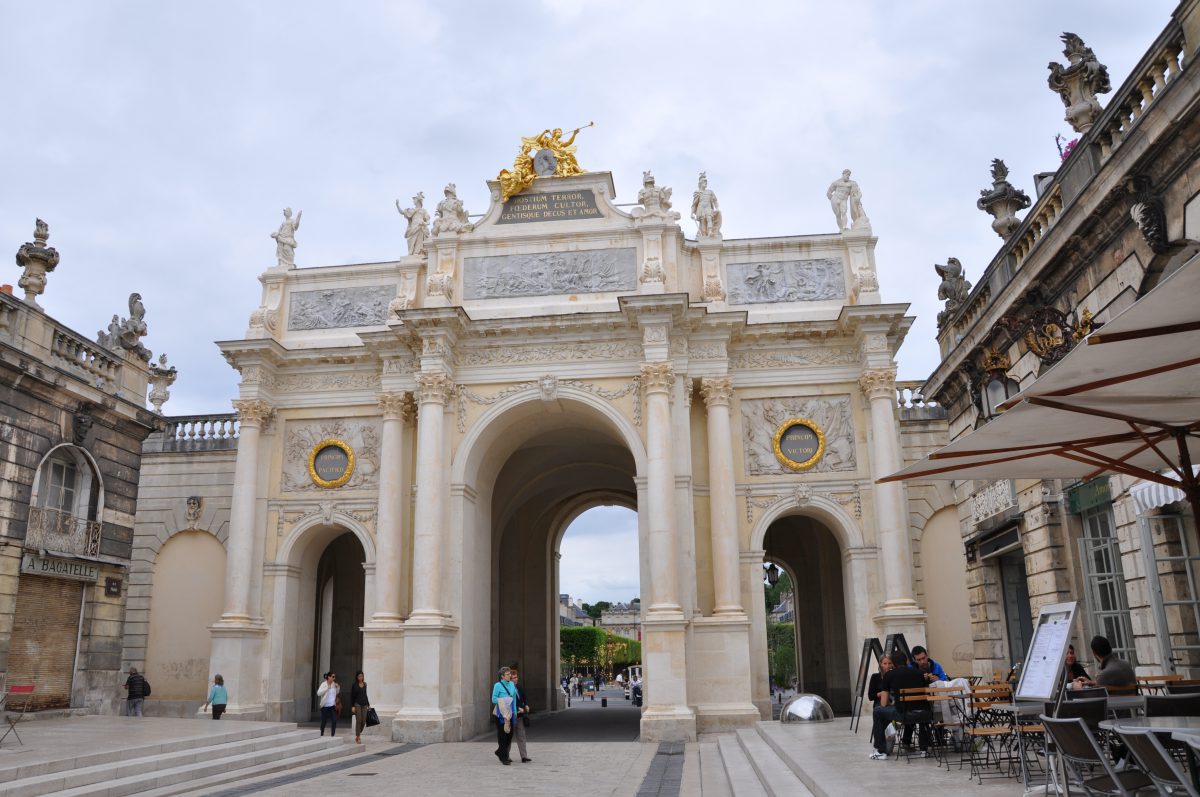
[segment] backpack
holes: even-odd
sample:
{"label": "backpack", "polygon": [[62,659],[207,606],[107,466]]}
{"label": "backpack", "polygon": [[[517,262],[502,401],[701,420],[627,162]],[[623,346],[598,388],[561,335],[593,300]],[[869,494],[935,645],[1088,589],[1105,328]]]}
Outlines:
{"label": "backpack", "polygon": [[151,694],[151,686],[149,681],[143,678],[143,687],[142,689],[143,697],[149,697]]}

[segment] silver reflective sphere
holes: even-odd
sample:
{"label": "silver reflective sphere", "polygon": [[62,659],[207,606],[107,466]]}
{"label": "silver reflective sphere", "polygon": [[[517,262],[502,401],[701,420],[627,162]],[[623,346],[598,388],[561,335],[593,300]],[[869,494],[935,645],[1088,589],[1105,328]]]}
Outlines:
{"label": "silver reflective sphere", "polygon": [[783,706],[780,715],[780,722],[787,723],[812,722],[825,722],[833,720],[835,716],[833,711],[827,702],[820,696],[813,694],[799,694]]}

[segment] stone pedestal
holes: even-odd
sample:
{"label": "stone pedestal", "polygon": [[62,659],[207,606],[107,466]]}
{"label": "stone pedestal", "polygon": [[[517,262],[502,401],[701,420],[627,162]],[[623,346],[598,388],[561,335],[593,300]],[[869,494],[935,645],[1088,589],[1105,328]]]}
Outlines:
{"label": "stone pedestal", "polygon": [[453,657],[458,628],[448,623],[411,620],[405,624],[403,635],[403,693],[402,706],[392,722],[392,740],[398,742],[431,743],[461,740],[462,720],[460,707],[452,705],[452,682],[458,669]]}
{"label": "stone pedestal", "polygon": [[363,628],[363,667],[369,686],[371,704],[383,720],[399,712],[403,703],[403,693],[405,680],[404,637],[403,624],[396,622],[382,622],[372,621]]}
{"label": "stone pedestal", "polygon": [[268,632],[265,626],[219,622],[210,628],[212,647],[210,668],[213,673],[221,673],[229,687],[230,700],[225,716],[231,719],[261,721],[268,720],[263,690],[265,675],[263,666],[268,654],[267,645]]}
{"label": "stone pedestal", "polygon": [[695,741],[697,729],[695,713],[687,705],[686,624],[681,615],[678,620],[660,619],[647,615],[643,621],[643,636],[642,645],[645,674],[644,701],[647,707],[641,718],[641,740],[653,742],[672,741]]}
{"label": "stone pedestal", "polygon": [[[689,675],[697,693],[710,696],[710,702],[699,702],[696,706],[696,726],[699,733],[729,732],[739,728],[748,727],[761,718],[760,711],[752,701],[751,639],[749,618],[743,614],[736,617],[716,617],[694,618],[691,625],[689,650],[691,658]],[[711,701],[712,696],[719,696],[719,700]]]}

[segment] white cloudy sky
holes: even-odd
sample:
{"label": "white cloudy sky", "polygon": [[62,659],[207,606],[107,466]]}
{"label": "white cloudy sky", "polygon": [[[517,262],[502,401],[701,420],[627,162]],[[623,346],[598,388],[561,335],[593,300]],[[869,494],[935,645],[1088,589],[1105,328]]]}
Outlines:
{"label": "white cloudy sky", "polygon": [[614,603],[625,602],[640,596],[639,577],[639,558],[636,513],[624,507],[600,506],[581,514],[567,530],[560,545],[560,579],[559,590],[590,603],[606,600]]}
{"label": "white cloudy sky", "polygon": [[[30,237],[35,216],[46,219],[62,259],[41,302],[50,313],[90,336],[138,290],[147,308],[150,349],[167,352],[180,372],[167,413],[229,412],[236,379],[211,342],[241,336],[260,295],[256,276],[273,263],[272,233],[285,205],[304,210],[297,261],[302,266],[385,260],[404,252],[403,226],[392,204],[421,190],[433,198],[451,180],[473,213],[487,207],[486,179],[511,162],[520,135],[596,121],[578,142],[584,168],[613,171],[620,201],[634,200],[643,168],[685,197],[703,168],[722,203],[726,238],[828,232],[834,225],[823,191],[844,167],[853,169],[879,241],[877,259],[885,301],[910,302],[918,319],[900,356],[901,378],[922,379],[935,366],[936,263],[957,255],[975,280],[1000,243],[975,203],[993,157],[1006,158],[1016,184],[1033,194],[1031,175],[1057,167],[1056,133],[1070,134],[1059,98],[1046,87],[1047,62],[1061,59],[1060,31],[1076,31],[1097,52],[1118,86],[1169,18],[1170,0],[1016,0],[1001,4],[944,0],[743,3],[546,0],[542,2],[205,2],[6,0],[0,5],[0,91],[6,111],[0,129],[0,244],[13,252]],[[15,284],[20,274],[10,258],[0,281]]]}

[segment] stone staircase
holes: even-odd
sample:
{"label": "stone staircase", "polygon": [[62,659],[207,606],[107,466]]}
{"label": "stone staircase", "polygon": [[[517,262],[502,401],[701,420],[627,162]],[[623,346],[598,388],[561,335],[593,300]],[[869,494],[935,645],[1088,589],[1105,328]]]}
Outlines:
{"label": "stone staircase", "polygon": [[[701,743],[701,770],[705,796],[727,794],[731,797],[813,797],[799,764],[788,749],[794,746],[778,734],[779,722],[758,722],[755,726],[717,737],[716,741]],[[713,777],[712,752],[719,753],[728,790],[718,777]]]}
{"label": "stone staircase", "polygon": [[144,797],[165,797],[214,787],[258,776],[302,767],[364,752],[363,748],[352,744],[352,736],[320,737],[314,730],[283,723],[247,728],[230,721],[228,732],[173,739],[157,745],[139,745],[136,749],[110,750],[71,757],[70,750],[64,750],[62,758],[22,764],[18,754],[0,760],[0,797],[35,797],[52,793],[64,797],[121,797],[135,793]]}

